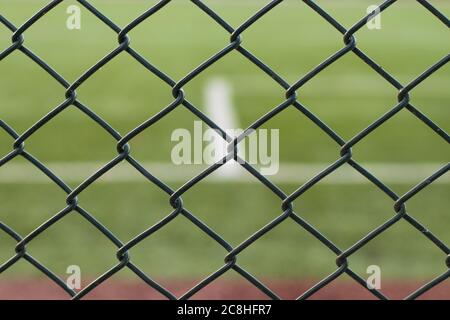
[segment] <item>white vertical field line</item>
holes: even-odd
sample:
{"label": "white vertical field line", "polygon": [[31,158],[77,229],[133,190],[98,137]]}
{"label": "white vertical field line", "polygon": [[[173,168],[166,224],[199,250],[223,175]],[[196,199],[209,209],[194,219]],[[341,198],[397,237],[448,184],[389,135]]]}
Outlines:
{"label": "white vertical field line", "polygon": [[[222,78],[213,78],[205,85],[204,96],[204,100],[206,108],[206,114],[218,125],[227,132],[238,129],[238,123],[236,114],[232,102],[232,89],[229,82]],[[240,175],[239,164],[233,160],[229,160],[221,169],[217,171],[217,175],[224,179],[228,178],[233,179]],[[221,139],[215,139],[214,144],[215,150],[225,150],[227,143]]]}

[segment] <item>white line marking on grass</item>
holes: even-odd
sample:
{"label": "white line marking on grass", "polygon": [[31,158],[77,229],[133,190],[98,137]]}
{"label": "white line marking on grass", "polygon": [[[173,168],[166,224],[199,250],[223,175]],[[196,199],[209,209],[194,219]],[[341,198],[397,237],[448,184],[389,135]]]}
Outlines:
{"label": "white line marking on grass", "polygon": [[[229,130],[234,130],[238,129],[238,123],[236,114],[232,102],[232,89],[230,83],[224,79],[220,78],[212,78],[207,84],[204,93],[204,97],[207,115],[219,126],[226,131]],[[233,177],[239,175],[239,165],[234,161],[230,161],[225,164],[220,172],[220,174],[226,177]],[[226,150],[227,143],[221,139],[215,139],[214,148],[216,150]],[[216,160],[220,160],[224,155],[220,155]]]}
{"label": "white line marking on grass", "polygon": [[[416,164],[388,163],[368,163],[362,165],[370,171],[383,182],[390,185],[401,184],[415,185],[428,177],[442,167],[443,163],[420,163]],[[10,162],[0,168],[0,184],[10,184],[53,183],[41,172],[29,163],[18,163]],[[145,162],[141,164],[154,175],[167,183],[176,182],[186,182],[201,172],[206,167],[197,165],[188,165],[178,166],[168,163]],[[274,182],[301,185],[328,166],[326,164],[305,164],[281,163],[279,174],[267,178]],[[67,183],[80,183],[104,165],[104,163],[96,162],[60,163],[45,163],[50,169]],[[145,178],[126,162],[123,162],[99,179],[96,183],[126,183],[147,182]],[[370,184],[370,182],[348,165],[344,165],[319,183],[329,185],[353,185]],[[223,183],[227,182],[250,183],[260,183],[243,168],[238,168],[237,174],[229,176],[219,172],[222,168],[203,181],[207,183]],[[450,175],[446,174],[433,183],[440,184],[450,184]]]}
{"label": "white line marking on grass", "polygon": [[[331,98],[336,97],[345,97],[349,96],[356,97],[391,97],[397,91],[391,85],[375,75],[370,75],[362,73],[347,73],[345,74],[324,74],[310,81],[306,87],[299,90],[305,95],[313,97],[326,97]],[[236,89],[236,94],[245,93],[256,93],[266,95],[272,95],[277,92],[281,94],[279,85],[264,74],[253,73],[243,74],[232,73],[226,76],[231,82],[240,84]],[[444,88],[447,88],[450,83],[449,77],[437,74],[430,78],[428,87],[420,92],[420,96],[427,97],[434,97],[439,94],[439,98],[443,95],[448,96]],[[284,77],[286,81],[295,81],[299,79],[304,75],[302,72],[285,74],[280,71],[280,75]],[[397,77],[401,79],[413,79],[418,76],[414,74],[398,74]],[[324,86],[328,88],[325,92],[323,89]],[[319,80],[321,85],[317,85]]]}

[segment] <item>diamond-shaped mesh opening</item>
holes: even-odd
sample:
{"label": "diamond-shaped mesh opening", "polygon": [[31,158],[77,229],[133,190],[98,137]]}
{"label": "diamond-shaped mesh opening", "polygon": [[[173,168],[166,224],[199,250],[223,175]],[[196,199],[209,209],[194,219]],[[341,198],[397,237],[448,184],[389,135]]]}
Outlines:
{"label": "diamond-shaped mesh opening", "polygon": [[[49,121],[26,141],[27,149],[44,162],[48,164],[49,162],[56,163],[65,162],[69,167],[71,163],[84,162],[105,162],[105,163],[117,155],[116,147],[117,143],[113,137],[106,131],[102,129],[99,125],[83,113],[73,106],[71,106]],[[64,172],[55,172],[64,178]],[[57,136],[52,133],[59,132]],[[83,128],[80,133],[79,128]],[[48,168],[52,168],[51,163]],[[80,174],[80,177],[86,177]]]}
{"label": "diamond-shaped mesh opening", "polygon": [[[289,175],[290,165],[295,165],[304,166],[325,164],[334,162],[339,155],[340,146],[335,142],[314,123],[311,121],[294,106],[290,106],[282,112],[278,114],[259,128],[255,133],[247,137],[243,142],[249,150],[254,150],[255,156],[260,159],[265,158],[274,160],[279,156],[279,172],[273,176],[276,180],[277,175]],[[266,141],[268,142],[272,141],[272,136],[277,134],[274,130],[278,130],[278,148],[275,143],[268,143],[268,148],[266,153],[262,148],[251,149],[252,141],[262,142]],[[258,168],[265,167],[261,161],[257,161],[254,166]],[[252,154],[247,153],[245,159],[250,161]],[[297,179],[304,179],[308,177],[302,173]]]}
{"label": "diamond-shaped mesh opening", "polygon": [[[122,163],[100,178],[97,183],[93,184],[80,195],[85,208],[91,212],[94,212],[97,219],[102,222],[124,242],[133,238],[138,234],[146,230],[147,226],[154,224],[161,220],[173,210],[168,201],[168,195],[157,186],[150,182],[134,168],[127,163]],[[126,194],[126,199],[122,196]]]}
{"label": "diamond-shaped mesh opening", "polygon": [[[258,184],[256,179],[252,176],[243,168],[236,164],[234,167],[228,167],[224,166],[211,175],[203,182],[198,184],[186,193],[183,197],[189,209],[222,236],[232,245],[237,245],[246,239],[250,233],[255,232],[277,217],[282,213],[279,204],[279,200],[267,187]],[[230,197],[223,197],[223,193],[228,193]],[[235,177],[234,182],[229,176]],[[238,192],[232,192],[235,190],[241,190]],[[239,228],[235,227],[238,223]]]}
{"label": "diamond-shaped mesh opening", "polygon": [[303,86],[299,91],[300,101],[344,138],[349,139],[358,133],[397,104],[396,89],[387,82],[356,56],[352,55],[346,55],[340,59]]}
{"label": "diamond-shaped mesh opening", "polygon": [[[67,269],[71,266],[79,266],[81,273],[81,283],[83,287],[88,284],[89,277],[94,277],[99,276],[106,270],[117,264],[117,260],[114,254],[117,248],[107,238],[76,212],[72,212],[59,221],[54,224],[33,240],[27,247],[27,251],[43,264],[63,279],[67,279],[70,275]],[[84,236],[81,238],[76,235],[82,232]],[[64,237],[64,240],[58,240]]]}
{"label": "diamond-shaped mesh opening", "polygon": [[[141,64],[127,54],[122,53],[115,59],[108,63],[108,66],[98,71],[87,81],[82,85],[78,91],[79,95],[83,97],[83,102],[122,134],[129,132],[145,120],[153,116],[174,100],[172,95],[170,86],[163,82],[153,74],[148,72]],[[127,74],[134,81],[124,82],[120,75]],[[114,95],[109,94],[114,91]]]}
{"label": "diamond-shaped mesh opening", "polygon": [[[23,159],[18,158],[9,162],[0,169],[0,176],[2,180],[0,184],[1,191],[0,195],[1,221],[23,236],[31,232],[41,224],[62,209],[65,205],[66,194],[43,173],[34,166]],[[25,198],[26,201],[20,200]],[[14,177],[10,176],[14,173]]]}
{"label": "diamond-shaped mesh opening", "polygon": [[[349,258],[351,268],[367,278],[374,273],[369,269],[372,265],[379,267],[381,278],[381,291],[387,295],[396,299],[403,298],[396,293],[397,288],[389,284],[397,281],[406,283],[410,282],[410,290],[409,294],[416,290],[423,285],[446,271],[445,260],[445,254],[437,247],[422,235],[421,237],[417,237],[417,230],[404,221],[400,221]],[[401,244],[405,242],[408,242],[408,247]],[[398,234],[404,235],[399,238]],[[429,274],[429,276],[424,276],[424,274]],[[385,284],[387,288],[383,288]]]}
{"label": "diamond-shaped mesh opening", "polygon": [[[158,11],[148,19],[134,29],[130,34],[133,40],[133,46],[154,64],[176,79],[182,78],[191,70],[199,65],[205,60],[223,48],[228,40],[228,33],[219,26],[211,23],[211,19],[200,10],[192,2],[176,1],[166,5],[162,10]],[[166,37],[161,37],[161,30],[164,30]],[[178,20],[177,24],[170,23],[174,19]],[[168,39],[178,39],[175,41],[168,41]]]}
{"label": "diamond-shaped mesh opening", "polygon": [[[265,282],[285,280],[290,279],[294,280],[311,281],[318,280],[336,270],[336,266],[334,262],[336,256],[328,248],[319,242],[290,218],[277,226],[268,233],[255,242],[238,255],[238,262],[258,278]],[[297,296],[303,293],[299,290]],[[308,261],[313,261],[313,263],[308,263]]]}
{"label": "diamond-shaped mesh opening", "polygon": [[25,299],[38,300],[36,299],[45,300],[62,299],[67,300],[71,297],[68,294],[44,274],[29,263],[22,259],[15,263],[13,268],[10,268],[0,274],[0,281],[2,285],[0,287],[0,296],[4,297],[8,297],[9,300],[18,300]]}
{"label": "diamond-shaped mesh opening", "polygon": [[450,235],[447,231],[447,226],[450,221],[450,217],[447,215],[441,215],[442,209],[437,203],[442,203],[445,209],[449,204],[450,200],[445,195],[447,191],[450,178],[448,174],[439,179],[429,188],[424,190],[415,197],[408,201],[408,209],[412,217],[416,219],[426,226],[426,228],[433,231],[444,243],[448,243],[450,240]]}
{"label": "diamond-shaped mesh opening", "polygon": [[[195,279],[201,280],[223,266],[223,258],[226,252],[219,244],[204,233],[184,217],[180,216],[173,220],[158,232],[153,233],[136,245],[130,252],[133,262],[147,274],[168,287],[176,285],[176,283],[171,283],[170,279],[186,279],[188,274]],[[189,272],[195,269],[194,273]]]}
{"label": "diamond-shaped mesh opening", "polygon": [[[385,68],[389,72],[401,81],[406,83],[410,81],[425,70],[432,64],[447,54],[450,48],[449,43],[438,41],[446,37],[448,30],[445,25],[431,14],[427,14],[427,10],[417,1],[401,1],[395,3],[381,14],[381,29],[370,30],[366,27],[362,28],[357,34],[359,41],[359,47]],[[400,59],[401,55],[396,55],[395,52],[403,52],[408,54],[408,59]],[[414,61],[413,66],[409,61]]]}
{"label": "diamond-shaped mesh opening", "polygon": [[[5,87],[8,86],[8,90],[1,90],[0,97],[6,103],[2,103],[2,111],[1,120],[5,121],[14,128],[17,132],[22,133],[63,101],[65,89],[56,81],[32,61],[19,52],[14,52],[5,59],[0,66],[0,85]],[[33,109],[33,115],[28,114],[29,109]]]}
{"label": "diamond-shaped mesh opening", "polygon": [[450,102],[450,94],[446,89],[450,84],[450,79],[446,76],[450,71],[449,66],[447,65],[440,69],[428,78],[428,79],[415,89],[412,95],[414,104],[428,117],[441,127],[444,131],[448,132],[450,128],[450,121],[448,116],[449,112],[444,106]]}
{"label": "diamond-shaped mesh opening", "polygon": [[[75,80],[86,70],[117,46],[117,41],[113,31],[103,24],[99,22],[97,18],[76,1],[70,0],[61,3],[51,10],[29,28],[24,36],[28,44],[37,55],[43,59],[51,66],[57,70],[62,76],[71,81]],[[72,29],[68,27],[74,22],[71,18],[78,11],[73,11],[73,7],[80,11],[80,28]],[[60,98],[64,97],[63,90]],[[67,64],[68,59],[72,62]]]}
{"label": "diamond-shaped mesh opening", "polygon": [[[268,65],[279,74],[289,81],[295,81],[300,77],[304,75],[329,56],[340,49],[342,45],[338,32],[331,26],[321,23],[321,17],[307,7],[304,3],[296,1],[286,1],[275,7],[247,30],[242,35],[245,47]],[[312,37],[308,25],[316,25],[315,33],[318,37]],[[285,37],[286,30],[295,29],[295,35]],[[265,1],[255,6],[255,10],[260,8],[266,3],[270,1]],[[327,39],[327,41],[316,41],[319,39]]]}
{"label": "diamond-shaped mesh opening", "polygon": [[[382,193],[380,193],[378,188],[354,173],[352,169],[345,166],[332,173],[311,189],[300,198],[294,202],[295,208],[299,213],[303,217],[332,241],[340,248],[346,248],[387,220],[392,217],[392,200]],[[326,199],[326,201],[317,201],[320,199]]]}
{"label": "diamond-shaped mesh opening", "polygon": [[[355,158],[363,163],[367,164],[367,168],[382,181],[396,189],[405,192],[415,185],[429,177],[440,168],[446,164],[450,151],[447,147],[448,143],[406,110],[402,110],[401,112],[384,124],[382,128],[376,130],[354,147]],[[414,130],[404,130],[404,128],[414,128]],[[420,154],[416,154],[418,149],[421,150]],[[399,189],[403,184],[405,187]]]}

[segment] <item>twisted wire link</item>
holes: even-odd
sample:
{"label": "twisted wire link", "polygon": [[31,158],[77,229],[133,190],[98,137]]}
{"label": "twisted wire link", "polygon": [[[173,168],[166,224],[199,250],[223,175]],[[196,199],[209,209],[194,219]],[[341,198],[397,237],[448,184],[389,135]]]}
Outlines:
{"label": "twisted wire link", "polygon": [[[409,213],[406,208],[407,202],[450,170],[449,162],[403,195],[398,195],[386,184],[353,159],[353,149],[364,139],[404,110],[409,112],[449,144],[450,138],[446,132],[410,102],[410,93],[430,76],[448,63],[450,58],[449,53],[406,85],[402,84],[365,53],[357,45],[356,34],[369,20],[395,4],[397,0],[386,0],[379,5],[379,12],[373,12],[361,18],[351,28],[347,29],[313,0],[302,0],[306,5],[342,34],[344,46],[295,82],[290,84],[268,65],[244,47],[243,34],[284,0],[272,0],[235,29],[202,0],[191,0],[192,4],[230,34],[230,40],[227,45],[177,81],[172,78],[131,47],[130,31],[166,7],[172,0],[161,0],[122,28],[116,24],[87,0],[76,1],[117,34],[118,46],[84,72],[72,84],[65,80],[56,70],[25,46],[25,32],[45,15],[64,1],[52,0],[17,29],[6,17],[0,14],[0,22],[12,32],[12,44],[0,53],[0,62],[16,50],[21,52],[45,71],[65,89],[64,100],[20,135],[5,122],[0,119],[0,128],[14,140],[12,150],[0,158],[0,167],[20,156],[36,167],[67,195],[65,207],[24,237],[0,221],[0,229],[16,242],[15,254],[0,266],[0,274],[13,266],[23,258],[63,289],[74,299],[81,299],[124,268],[128,268],[152,288],[168,299],[188,299],[232,269],[271,299],[281,299],[274,291],[238,264],[239,254],[282,223],[292,221],[313,236],[336,256],[337,269],[332,273],[301,294],[297,299],[307,299],[345,273],[378,299],[389,299],[380,290],[367,288],[366,281],[351,269],[349,259],[352,255],[388,229],[401,221],[406,221],[441,250],[448,270],[409,295],[404,299],[415,299],[450,277],[450,248]],[[338,145],[340,157],[290,194],[286,194],[282,189],[237,155],[237,146],[254,131],[285,110],[293,106]],[[348,142],[306,107],[300,100],[298,93],[303,86],[341,58],[351,53],[355,55],[398,91],[398,104],[353,137]],[[235,50],[279,85],[284,92],[286,100],[255,121],[239,136],[232,137],[188,100],[184,87],[213,65]],[[393,217],[367,234],[348,248],[342,250],[294,210],[294,202],[329,175],[347,164],[374,185],[393,202]],[[280,199],[280,215],[238,245],[234,247],[205,223],[189,211],[181,196],[228,162],[236,160],[242,167]],[[210,128],[217,130],[229,145],[227,155],[175,190],[149,171],[132,156],[130,141],[178,108],[185,108]],[[78,98],[76,90],[101,68],[106,66],[120,54],[128,54],[149,72],[155,75],[170,88],[174,100],[160,111],[127,133],[122,135]],[[199,282],[179,298],[147,275],[131,261],[130,250],[157,232],[163,232],[164,228],[181,215],[227,252],[223,266]],[[167,194],[169,203],[173,210],[158,222],[126,242],[120,240],[90,213],[80,206],[78,196],[108,172],[125,161],[146,179]],[[44,127],[53,119],[69,108],[75,108],[103,129],[117,144],[117,155],[76,187],[72,189],[66,183],[35,157],[26,150],[25,143],[31,136]],[[117,247],[116,257],[119,262],[78,292],[73,290],[48,268],[32,257],[27,250],[27,245],[57,222],[72,213],[77,214],[92,225]],[[417,0],[427,11],[448,27],[450,23],[446,16],[426,0]]]}

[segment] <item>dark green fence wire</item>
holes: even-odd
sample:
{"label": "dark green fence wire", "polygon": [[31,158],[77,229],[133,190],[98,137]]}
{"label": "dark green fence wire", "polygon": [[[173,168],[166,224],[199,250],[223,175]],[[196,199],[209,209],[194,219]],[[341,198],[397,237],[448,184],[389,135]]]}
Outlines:
{"label": "dark green fence wire", "polygon": [[[20,26],[15,26],[4,16],[0,14],[0,22],[12,32],[12,45],[0,52],[0,62],[15,51],[20,51],[54,78],[65,90],[64,100],[49,113],[24,132],[20,134],[0,119],[0,127],[15,140],[11,152],[0,157],[0,167],[17,157],[23,157],[40,170],[68,195],[63,209],[29,234],[22,236],[0,221],[0,229],[16,241],[15,254],[7,261],[0,265],[0,274],[15,265],[19,260],[24,259],[61,287],[73,300],[82,298],[123,268],[128,268],[146,283],[169,299],[188,299],[232,269],[270,298],[279,299],[278,295],[238,264],[239,254],[278,225],[286,220],[296,224],[308,232],[336,255],[337,270],[300,295],[299,299],[307,299],[345,273],[379,299],[388,299],[380,290],[367,288],[365,279],[353,272],[349,265],[348,258],[375,238],[401,220],[408,222],[417,230],[417,235],[426,237],[443,252],[442,260],[449,270],[410,294],[406,299],[415,299],[450,277],[450,248],[407,212],[405,203],[449,171],[450,162],[404,194],[400,196],[353,159],[352,149],[362,140],[403,110],[407,110],[448,143],[450,139],[446,132],[414,106],[409,93],[450,60],[450,54],[444,57],[408,84],[402,84],[361,50],[356,43],[356,34],[376,12],[367,15],[347,29],[318,4],[311,0],[302,1],[343,35],[343,47],[307,74],[294,83],[289,83],[244,47],[243,36],[246,30],[284,0],[272,1],[235,29],[201,0],[190,0],[195,6],[230,34],[230,41],[218,52],[178,81],[172,79],[133,48],[127,34],[142,22],[161,11],[172,0],[162,0],[124,27],[118,26],[86,0],[77,1],[118,35],[118,46],[85,72],[75,82],[70,83],[25,45],[25,32],[47,13],[64,1],[54,0],[49,3]],[[327,134],[338,145],[339,155],[335,162],[290,194],[286,194],[275,184],[242,159],[238,159],[235,151],[240,142],[254,129],[258,128],[291,105]],[[347,54],[354,54],[364,62],[398,91],[398,104],[347,142],[303,105],[295,92],[332,64]],[[286,93],[286,101],[272,109],[269,113],[258,119],[242,134],[236,138],[231,137],[190,102],[186,98],[183,88],[200,74],[232,51],[237,51],[279,85]],[[293,202],[309,189],[331,173],[347,163],[393,201],[392,218],[387,221],[348,248],[342,249],[338,247],[293,210]],[[279,197],[281,206],[278,217],[234,248],[223,238],[188,210],[189,203],[183,203],[182,196],[194,186],[231,159],[238,160],[247,171]],[[129,142],[175,109],[184,107],[212,128],[218,130],[230,146],[228,155],[193,178],[177,190],[173,190],[134,159],[130,151]],[[90,77],[120,54],[128,54],[171,88],[174,99],[172,103],[125,135],[121,135],[110,125],[79,100],[77,90]],[[133,263],[128,251],[155,232],[164,232],[163,228],[180,215],[185,217],[194,225],[228,251],[221,268],[198,283],[181,297],[177,297],[141,270]],[[54,117],[73,106],[94,121],[117,141],[117,156],[74,189],[70,187],[41,162],[26,150],[25,141],[48,124]],[[97,181],[100,177],[123,161],[127,162],[149,181],[166,193],[173,210],[162,220],[127,242],[122,242],[79,203],[77,196]],[[27,245],[52,225],[70,214],[78,214],[91,224],[117,247],[117,264],[83,289],[77,292],[68,287],[63,280],[34,258],[27,250]],[[417,0],[428,12],[450,28],[449,19],[426,0]],[[379,5],[380,13],[395,4],[396,0],[388,0]]]}

